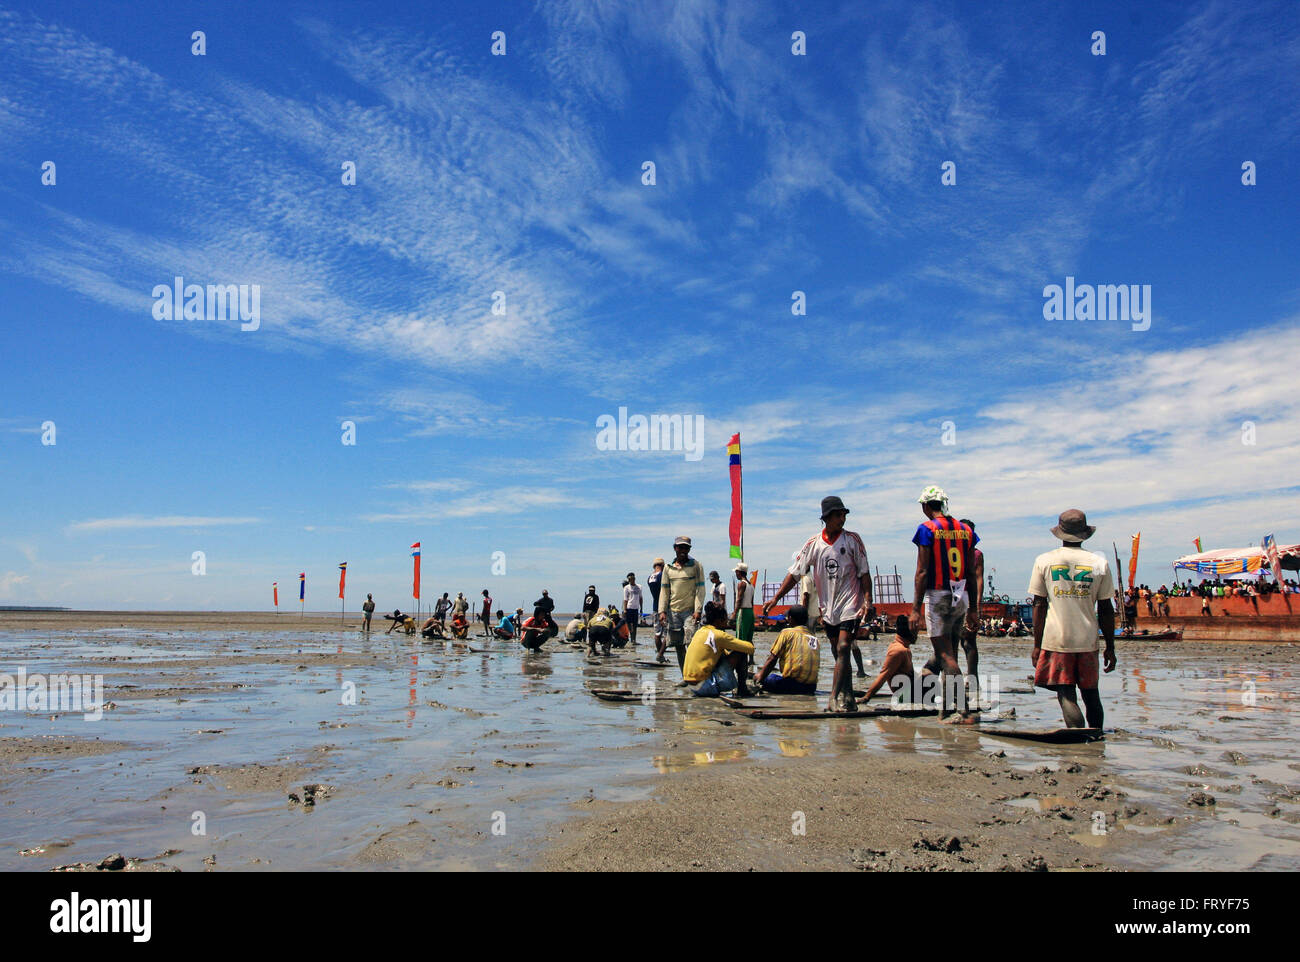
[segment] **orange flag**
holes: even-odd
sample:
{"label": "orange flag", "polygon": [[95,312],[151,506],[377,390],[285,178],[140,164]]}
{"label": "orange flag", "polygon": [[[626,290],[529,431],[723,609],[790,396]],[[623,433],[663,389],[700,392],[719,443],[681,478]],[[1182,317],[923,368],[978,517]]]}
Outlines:
{"label": "orange flag", "polygon": [[1128,586],[1130,590],[1134,587],[1138,559],[1140,538],[1140,532],[1132,534],[1131,553],[1129,567]]}

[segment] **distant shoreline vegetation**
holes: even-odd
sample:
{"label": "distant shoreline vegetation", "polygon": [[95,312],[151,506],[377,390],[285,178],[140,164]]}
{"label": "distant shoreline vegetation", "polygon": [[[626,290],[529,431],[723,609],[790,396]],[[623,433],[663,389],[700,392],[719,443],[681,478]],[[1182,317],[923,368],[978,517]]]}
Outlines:
{"label": "distant shoreline vegetation", "polygon": [[69,611],[74,610],[65,607],[37,606],[0,605],[0,611]]}

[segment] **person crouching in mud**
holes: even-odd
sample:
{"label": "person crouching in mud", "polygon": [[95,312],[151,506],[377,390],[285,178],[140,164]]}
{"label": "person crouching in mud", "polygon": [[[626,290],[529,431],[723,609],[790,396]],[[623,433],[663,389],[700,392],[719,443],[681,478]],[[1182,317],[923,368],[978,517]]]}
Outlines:
{"label": "person crouching in mud", "polygon": [[685,655],[683,670],[684,681],[693,687],[690,692],[697,697],[714,697],[734,689],[742,698],[750,694],[745,684],[746,656],[754,654],[754,647],[751,643],[739,640],[726,631],[727,613],[724,606],[709,602],[704,609],[703,616],[705,624],[695,632]]}
{"label": "person crouching in mud", "polygon": [[614,638],[614,621],[607,609],[597,609],[588,615],[587,626],[587,641],[590,655],[596,655],[597,644],[601,646],[602,654],[609,656]]}

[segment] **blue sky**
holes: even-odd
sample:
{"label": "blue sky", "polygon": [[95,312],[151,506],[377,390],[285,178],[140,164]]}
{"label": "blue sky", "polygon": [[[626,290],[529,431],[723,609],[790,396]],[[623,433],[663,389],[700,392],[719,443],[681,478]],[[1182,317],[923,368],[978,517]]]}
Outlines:
{"label": "blue sky", "polygon": [[[692,534],[706,567],[728,566],[726,438],[741,432],[746,480],[746,559],[772,579],[816,524],[819,498],[840,493],[880,570],[911,570],[917,493],[932,482],[949,490],[954,513],[976,519],[1000,590],[1019,596],[1058,511],[1081,506],[1100,527],[1097,548],[1143,530],[1142,580],[1161,582],[1198,535],[1208,548],[1300,539],[1300,401],[1293,371],[1299,357],[1300,6],[1284,4],[971,4],[455,3],[434,7],[313,4],[8,4],[0,8],[0,313],[6,361],[0,395],[0,602],[114,608],[257,609],[308,572],[310,609],[334,607],[338,561],[349,562],[349,600],[409,607],[409,543],[424,542],[425,593],[485,588],[514,608],[549,586],[565,609],[594,581],[610,598],[628,569],[642,575],[679,532]],[[244,332],[236,320],[155,320],[151,290],[180,274],[188,283],[260,285],[260,327]],[[1151,285],[1151,329],[1119,320],[1045,321],[1043,289],[1072,275],[1081,283]],[[595,423],[619,411],[704,417],[705,454],[599,450]],[[806,292],[807,315],[791,314],[792,291]],[[506,56],[490,54],[494,30],[506,33]],[[356,186],[341,183],[342,162],[356,162]],[[191,54],[193,31],[206,32],[206,55]],[[192,552],[206,553],[206,575],[191,574]],[[793,31],[806,34],[806,56],[791,54]],[[493,551],[505,551],[506,575],[491,574]],[[1095,30],[1106,32],[1106,55],[1090,53]],[[56,185],[41,184],[43,162],[56,162]],[[1255,163],[1257,184],[1242,185],[1242,162]],[[43,421],[55,422],[56,444],[41,444]],[[956,164],[956,184],[941,184],[943,162]]]}

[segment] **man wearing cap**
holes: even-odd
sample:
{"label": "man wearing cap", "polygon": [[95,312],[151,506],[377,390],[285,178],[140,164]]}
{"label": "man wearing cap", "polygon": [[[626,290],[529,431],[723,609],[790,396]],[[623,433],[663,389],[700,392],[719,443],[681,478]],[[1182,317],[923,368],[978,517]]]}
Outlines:
{"label": "man wearing cap", "polygon": [[851,650],[859,622],[868,617],[872,606],[872,585],[865,546],[858,534],[843,529],[848,512],[839,496],[828,496],[821,501],[822,531],[808,540],[799,552],[773,598],[763,606],[763,617],[804,575],[811,571],[817,591],[824,626],[835,656],[835,665],[828,711],[842,712],[856,710],[852,687]]}
{"label": "man wearing cap", "polygon": [[654,635],[657,647],[662,633],[657,615],[659,596],[663,570],[666,561],[661,557],[656,557],[652,563],[652,572],[647,578],[646,584],[650,592],[651,598],[651,604],[649,612],[654,629]]}
{"label": "man wearing cap", "polygon": [[961,642],[963,625],[972,630],[978,628],[978,598],[975,594],[974,549],[979,540],[972,528],[947,515],[948,497],[938,486],[927,486],[917,499],[927,520],[919,524],[912,540],[917,547],[917,564],[914,580],[915,595],[910,624],[920,625],[924,607],[925,623],[938,665],[943,675],[943,713],[946,717],[961,708],[961,720],[967,720],[965,684],[955,654]]}
{"label": "man wearing cap", "polygon": [[1105,718],[1099,694],[1099,629],[1105,640],[1104,669],[1107,674],[1115,669],[1113,579],[1104,554],[1085,551],[1081,544],[1095,533],[1096,528],[1087,524],[1085,513],[1077,509],[1063,511],[1051,533],[1062,541],[1060,547],[1035,558],[1028,591],[1034,599],[1033,622],[1035,685],[1055,690],[1067,727],[1083,727],[1086,720],[1077,703],[1075,686],[1082,692],[1088,727],[1101,728]]}
{"label": "man wearing cap", "polygon": [[[737,581],[734,594],[736,599],[732,617],[736,628],[736,635],[738,639],[752,643],[754,630],[754,588],[748,579],[748,566],[743,562],[738,562],[733,570]],[[748,664],[745,673],[744,678],[748,675]]]}
{"label": "man wearing cap", "polygon": [[[691,538],[679,535],[674,542],[675,559],[664,568],[657,611],[659,624],[675,648],[679,667],[684,666],[686,651],[685,637],[688,617],[692,620],[692,629],[700,625],[705,599],[705,576],[701,564],[690,556]],[[659,641],[659,660],[664,661],[664,643]]]}

